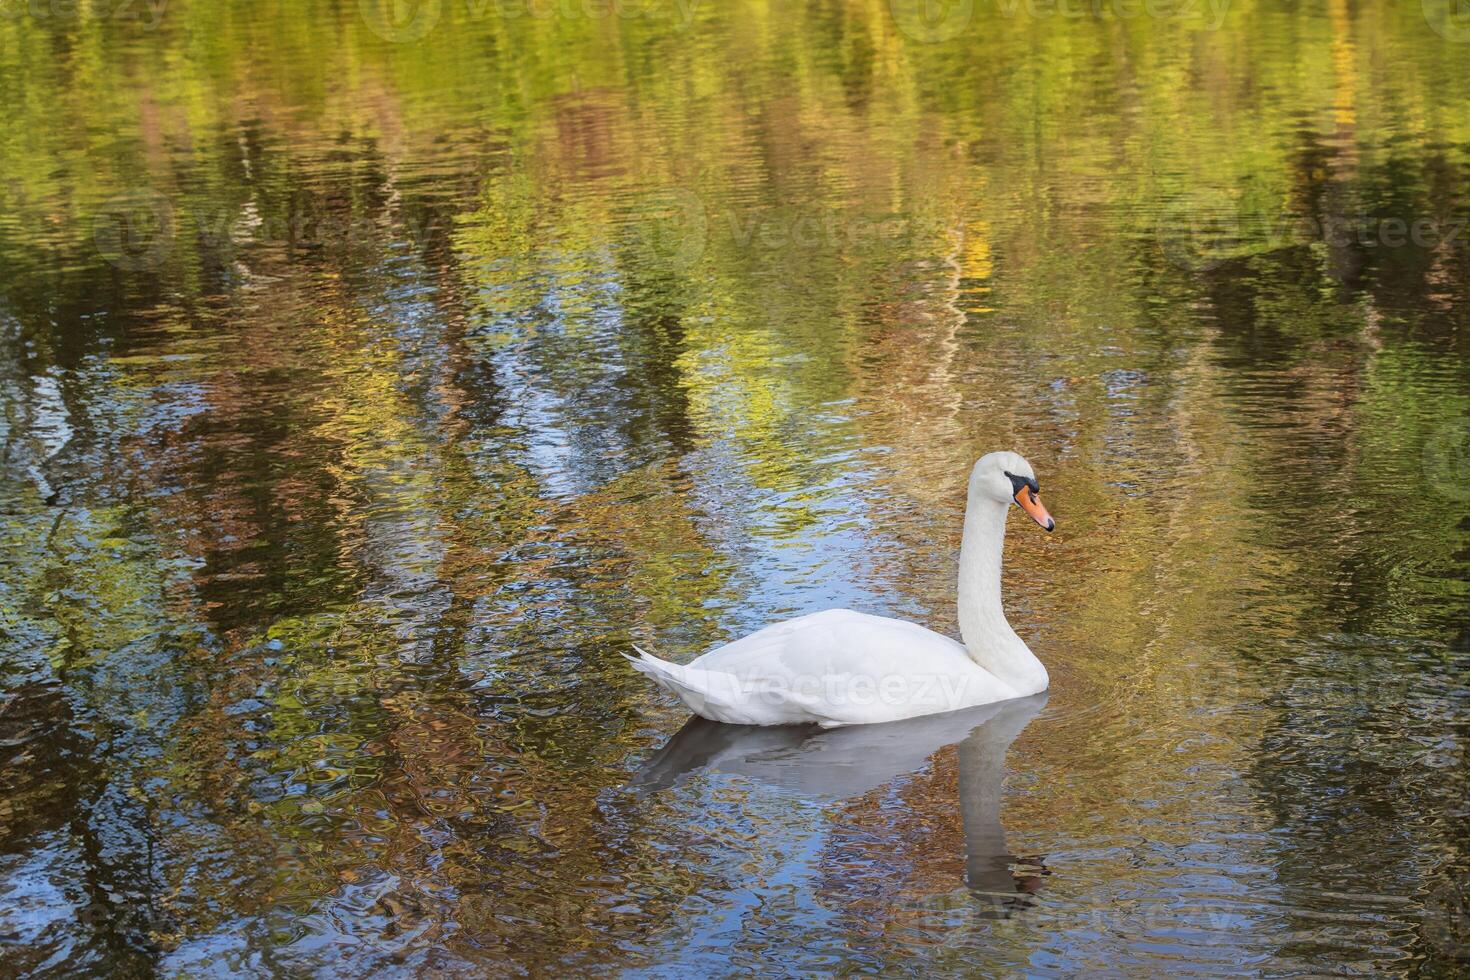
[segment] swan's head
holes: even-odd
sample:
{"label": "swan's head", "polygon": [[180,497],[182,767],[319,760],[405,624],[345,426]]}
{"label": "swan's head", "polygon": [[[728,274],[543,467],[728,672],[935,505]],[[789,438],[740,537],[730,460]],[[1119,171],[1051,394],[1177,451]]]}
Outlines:
{"label": "swan's head", "polygon": [[984,456],[977,461],[972,471],[969,487],[969,496],[986,498],[1005,504],[1014,503],[1027,513],[1035,522],[1049,532],[1055,528],[1055,522],[1039,499],[1039,486],[1032,467],[1026,459],[1014,452],[994,452]]}

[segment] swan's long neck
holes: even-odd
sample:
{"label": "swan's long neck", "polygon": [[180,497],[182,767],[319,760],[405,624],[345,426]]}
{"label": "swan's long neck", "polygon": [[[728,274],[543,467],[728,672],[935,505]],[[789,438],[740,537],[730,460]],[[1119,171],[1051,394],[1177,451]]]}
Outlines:
{"label": "swan's long neck", "polygon": [[1009,625],[1004,614],[1001,597],[1002,558],[1008,505],[982,498],[972,498],[967,507],[959,564],[958,587],[958,615],[961,634],[969,656],[979,665],[1016,689],[1020,697],[1047,689],[1048,677],[1044,667]]}

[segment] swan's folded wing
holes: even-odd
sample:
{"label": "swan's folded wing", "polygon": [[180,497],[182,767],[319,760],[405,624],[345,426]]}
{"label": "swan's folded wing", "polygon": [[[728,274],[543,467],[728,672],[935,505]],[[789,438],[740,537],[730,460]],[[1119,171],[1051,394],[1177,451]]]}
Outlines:
{"label": "swan's folded wing", "polygon": [[826,726],[871,723],[963,708],[1016,696],[1014,691],[971,661],[960,643],[912,623],[843,610],[834,610],[799,618],[764,629],[700,657],[687,668],[724,674],[737,692],[737,703],[748,707],[759,704],[776,711],[784,721],[774,723],[811,721]]}
{"label": "swan's folded wing", "polygon": [[684,667],[643,654],[634,663],[703,717],[726,723],[768,725],[816,723],[826,727],[884,722],[956,710],[1016,697],[1019,693],[972,661],[960,643],[915,624],[844,610],[830,610],[771,626],[705,654]]}

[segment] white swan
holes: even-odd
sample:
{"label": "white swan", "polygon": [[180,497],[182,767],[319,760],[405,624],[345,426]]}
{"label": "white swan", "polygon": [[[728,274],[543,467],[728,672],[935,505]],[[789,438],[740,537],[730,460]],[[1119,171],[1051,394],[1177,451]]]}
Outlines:
{"label": "white swan", "polygon": [[717,648],[682,667],[657,658],[638,648],[632,665],[679,698],[698,716],[718,722],[749,725],[820,724],[823,728],[893,721],[1037,694],[1049,686],[1048,672],[1006,622],[1000,595],[1005,521],[1013,501],[1049,532],[1056,525],[1038,498],[1039,488],[1030,463],[1014,452],[995,452],[980,458],[971,471],[958,577],[958,613],[964,645],[916,624],[847,610],[828,610],[774,625]]}

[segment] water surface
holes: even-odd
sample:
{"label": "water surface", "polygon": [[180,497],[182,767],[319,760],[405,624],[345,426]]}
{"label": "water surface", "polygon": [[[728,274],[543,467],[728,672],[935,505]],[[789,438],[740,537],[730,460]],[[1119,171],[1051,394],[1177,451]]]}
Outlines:
{"label": "water surface", "polygon": [[[903,974],[1455,975],[1469,953],[1470,675],[1470,28],[1451,4],[1329,0],[1142,5],[771,3],[186,2],[49,5],[0,0],[0,443],[0,951],[6,973],[194,976]],[[619,654],[637,641],[679,660],[773,620],[841,604],[955,630],[953,579],[968,464],[998,447],[1028,455],[1060,527],[1050,537],[1013,520],[1007,548],[1010,617],[1054,678],[1045,706],[880,734],[710,733],[631,671]]]}

